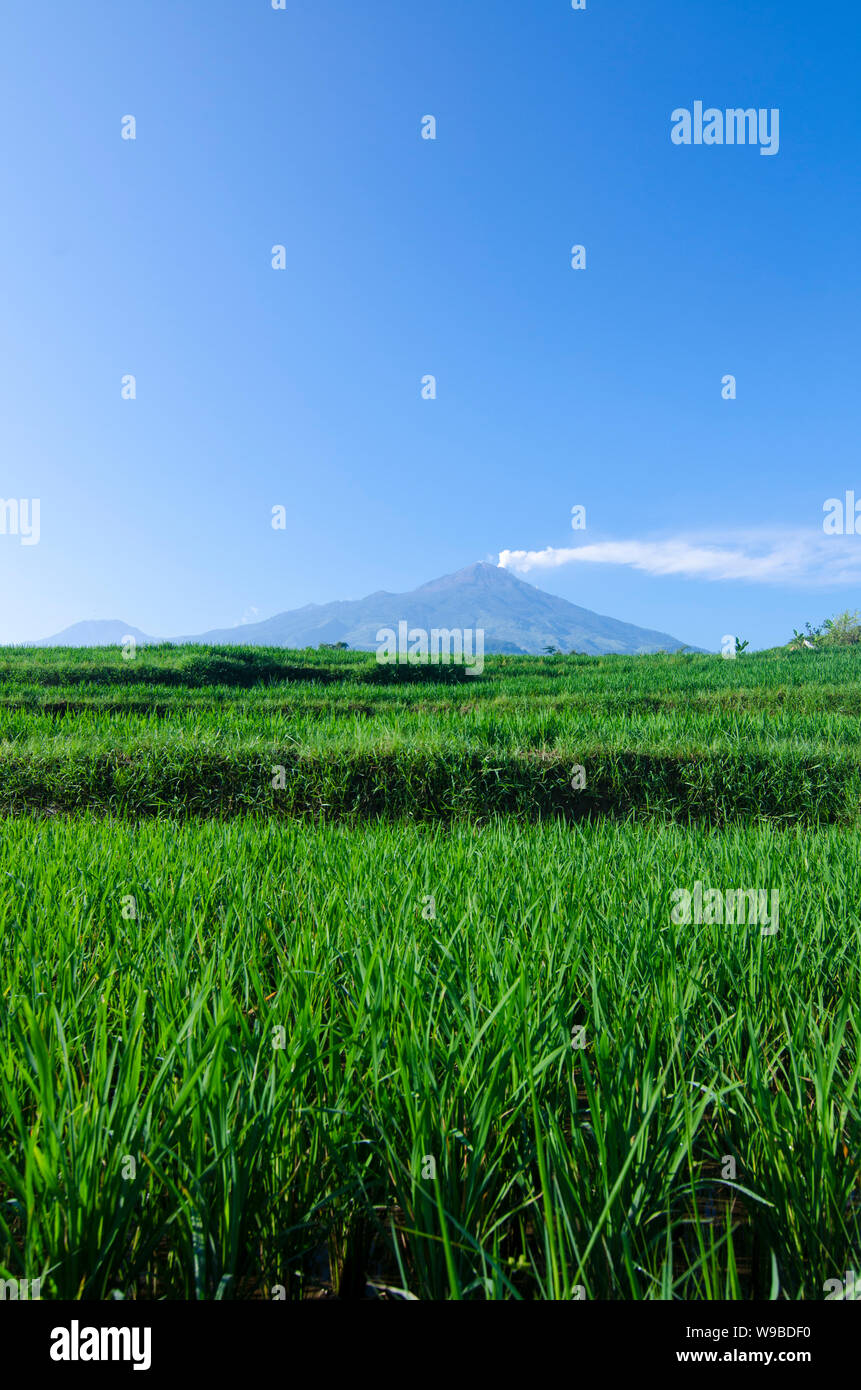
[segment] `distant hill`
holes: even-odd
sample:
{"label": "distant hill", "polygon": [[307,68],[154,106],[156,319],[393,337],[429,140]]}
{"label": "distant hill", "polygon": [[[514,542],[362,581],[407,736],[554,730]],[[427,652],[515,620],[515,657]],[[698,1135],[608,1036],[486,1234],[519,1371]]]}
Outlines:
{"label": "distant hill", "polygon": [[94,620],[75,623],[54,636],[25,644],[36,647],[90,647],[120,645],[123,639],[132,636],[139,645],[156,644],[161,640],[147,635],[130,625],[117,620]]}
{"label": "distant hill", "polygon": [[486,652],[539,653],[550,644],[566,652],[629,654],[677,650],[685,644],[668,634],[642,628],[598,614],[540,590],[513,575],[510,571],[480,562],[401,594],[379,591],[362,599],[307,605],[260,622],[178,638],[179,642],[263,645],[298,648],[342,641],[353,649],[375,650],[377,631],[406,619],[412,628],[439,628],[484,629]]}

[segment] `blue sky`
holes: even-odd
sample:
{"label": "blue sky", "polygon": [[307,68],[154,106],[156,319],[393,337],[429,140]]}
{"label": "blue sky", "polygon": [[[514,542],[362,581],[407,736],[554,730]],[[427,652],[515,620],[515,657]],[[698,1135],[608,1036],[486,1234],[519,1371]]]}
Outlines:
{"label": "blue sky", "polygon": [[[509,550],[523,578],[583,605],[715,650],[726,632],[763,646],[788,639],[793,627],[861,603],[861,536],[823,536],[823,502],[861,485],[858,457],[859,353],[858,6],[784,0],[589,1],[581,13],[566,0],[290,0],[284,12],[264,0],[6,1],[0,21],[0,254],[4,351],[0,379],[1,497],[41,499],[39,544],[0,534],[0,641],[44,637],[81,618],[117,618],[160,636],[201,631],[313,602],[406,588]],[[757,147],[673,145],[670,113],[699,99],[707,106],[780,109],[780,152],[764,158]],[[587,531],[571,532],[572,505],[586,505]],[[572,244],[586,245],[586,271],[570,268]],[[426,114],[437,117],[437,140],[419,138]],[[421,399],[424,375],[438,378],[437,400]],[[271,268],[273,245],[287,247],[287,270]],[[138,398],[121,399],[121,377],[132,373]],[[721,398],[724,375],[737,377],[737,399]],[[121,119],[136,118],[136,140],[121,139]],[[286,507],[286,529],[271,528],[274,505]]]}

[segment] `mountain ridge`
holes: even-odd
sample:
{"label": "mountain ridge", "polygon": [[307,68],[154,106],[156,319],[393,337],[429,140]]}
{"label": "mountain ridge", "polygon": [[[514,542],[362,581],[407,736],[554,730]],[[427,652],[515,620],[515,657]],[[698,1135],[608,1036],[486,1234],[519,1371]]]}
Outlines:
{"label": "mountain ridge", "polygon": [[675,651],[687,645],[669,634],[640,627],[590,610],[536,588],[501,567],[480,561],[401,594],[380,590],[361,599],[332,601],[284,611],[262,621],[168,639],[156,639],[114,619],[77,623],[55,635],[26,645],[57,646],[113,645],[129,634],[141,645],[171,640],[178,644],[259,645],[301,649],[340,641],[357,650],[375,650],[377,631],[407,621],[412,628],[484,629],[485,651],[536,654],[548,646],[594,654],[635,654],[661,650]]}

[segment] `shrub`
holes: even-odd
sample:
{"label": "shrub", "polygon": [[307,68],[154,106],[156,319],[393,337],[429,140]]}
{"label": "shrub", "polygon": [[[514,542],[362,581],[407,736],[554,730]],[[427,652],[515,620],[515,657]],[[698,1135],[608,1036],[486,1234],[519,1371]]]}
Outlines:
{"label": "shrub", "polygon": [[858,610],[852,611],[847,610],[832,619],[826,620],[819,644],[824,647],[852,645],[861,642],[861,614]]}

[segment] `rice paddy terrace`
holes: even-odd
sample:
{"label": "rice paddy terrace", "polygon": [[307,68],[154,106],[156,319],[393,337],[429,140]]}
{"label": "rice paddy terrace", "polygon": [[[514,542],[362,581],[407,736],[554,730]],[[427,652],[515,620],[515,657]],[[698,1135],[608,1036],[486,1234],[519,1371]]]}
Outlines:
{"label": "rice paddy terrace", "polygon": [[[851,650],[739,657],[490,657],[480,678],[452,669],[381,667],[365,653],[160,647],[125,662],[119,650],[5,649],[0,663],[0,1278],[40,1278],[44,1297],[544,1299],[821,1299],[861,1258],[859,807],[861,803],[861,662]],[[779,894],[779,922],[754,916],[755,894]],[[751,911],[723,911],[731,896],[749,893]]]}

